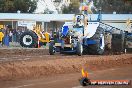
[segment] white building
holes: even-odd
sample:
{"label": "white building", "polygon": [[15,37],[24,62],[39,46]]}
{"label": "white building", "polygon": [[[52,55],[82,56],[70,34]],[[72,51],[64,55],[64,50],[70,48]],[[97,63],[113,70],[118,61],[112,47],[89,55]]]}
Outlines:
{"label": "white building", "polygon": [[[62,26],[65,21],[72,21],[74,16],[74,14],[36,14],[20,13],[21,14],[15,13],[0,13],[0,25],[11,25],[13,29],[14,27],[16,30],[19,25],[17,24],[21,21],[27,21],[24,23],[28,22],[29,22],[30,25],[34,24],[34,23],[42,25],[43,30],[47,30],[52,28],[55,29],[60,28]],[[118,28],[123,30],[126,29],[126,22],[129,18],[132,25],[132,14],[102,14],[102,22],[103,22],[110,25]],[[88,15],[88,19],[91,20],[96,20],[98,18],[98,14],[90,14],[92,15]],[[26,24],[22,24],[24,25]]]}

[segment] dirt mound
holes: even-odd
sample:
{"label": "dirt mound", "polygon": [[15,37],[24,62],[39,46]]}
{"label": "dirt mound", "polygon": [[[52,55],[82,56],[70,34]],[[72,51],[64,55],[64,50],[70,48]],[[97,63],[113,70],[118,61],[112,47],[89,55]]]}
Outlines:
{"label": "dirt mound", "polygon": [[12,49],[6,48],[8,49],[0,49],[0,56],[4,55],[8,56],[7,55],[9,56],[14,55],[27,55],[25,56],[31,55],[35,55],[33,56],[38,55],[36,56],[41,55],[47,55],[48,53],[48,49],[40,48],[20,48],[14,49],[16,48],[10,48]]}
{"label": "dirt mound", "polygon": [[[125,55],[120,55],[96,56],[84,56],[80,57],[76,56],[61,56],[57,58],[59,59],[48,59],[50,60],[40,59],[39,58],[32,60],[33,59],[22,61],[8,61],[0,62],[0,80],[8,80],[23,79],[38,78],[44,76],[49,76],[59,74],[71,73],[76,72],[80,72],[80,69],[83,67],[88,70],[97,70],[111,68],[119,66],[132,65],[132,54],[123,54]],[[46,56],[43,58],[47,58],[50,56]],[[56,57],[55,55],[54,58]],[[61,59],[62,58],[64,59]]]}

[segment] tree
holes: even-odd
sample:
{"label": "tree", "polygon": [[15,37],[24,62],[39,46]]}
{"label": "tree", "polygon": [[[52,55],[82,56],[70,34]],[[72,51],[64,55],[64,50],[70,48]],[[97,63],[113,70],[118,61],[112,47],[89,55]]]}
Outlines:
{"label": "tree", "polygon": [[37,1],[39,0],[0,0],[0,12],[8,13],[11,12],[13,13],[18,11],[19,10],[24,13],[31,13],[35,11],[37,7]]}
{"label": "tree", "polygon": [[131,10],[132,5],[132,1],[130,0],[92,0],[94,1],[94,5],[98,8],[101,7],[102,8],[102,12],[105,13],[113,13],[115,11],[118,13],[122,14],[125,13],[132,13],[132,8]]}
{"label": "tree", "polygon": [[47,7],[44,11],[44,14],[53,14],[55,12],[53,11],[52,11],[48,8]]}
{"label": "tree", "polygon": [[[94,4],[97,9],[98,10],[99,10],[101,6],[102,13],[113,13],[115,11],[117,13],[122,14],[126,13],[124,14],[132,13],[132,8],[131,10],[132,6],[132,0],[93,0]],[[62,9],[62,12],[65,13],[75,13],[79,12],[79,3],[78,2],[82,0],[71,0],[71,4],[67,7],[65,5]],[[93,10],[94,13],[97,13],[98,11],[95,11]]]}
{"label": "tree", "polygon": [[67,14],[70,13],[69,10],[70,12],[69,7],[65,6],[64,7],[63,5],[62,12],[63,14]]}
{"label": "tree", "polygon": [[14,9],[13,2],[10,0],[0,0],[0,12],[5,12],[12,11]]}
{"label": "tree", "polygon": [[79,0],[71,0],[71,2],[69,6],[65,6],[65,4],[62,8],[62,13],[66,14],[70,14],[79,13],[79,4],[80,6]]}

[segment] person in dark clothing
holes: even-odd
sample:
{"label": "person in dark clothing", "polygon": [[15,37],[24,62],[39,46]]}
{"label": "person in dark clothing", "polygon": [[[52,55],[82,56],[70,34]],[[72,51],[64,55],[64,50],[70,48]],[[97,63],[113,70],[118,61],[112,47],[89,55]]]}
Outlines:
{"label": "person in dark clothing", "polygon": [[13,42],[16,42],[17,40],[17,33],[16,29],[13,29]]}

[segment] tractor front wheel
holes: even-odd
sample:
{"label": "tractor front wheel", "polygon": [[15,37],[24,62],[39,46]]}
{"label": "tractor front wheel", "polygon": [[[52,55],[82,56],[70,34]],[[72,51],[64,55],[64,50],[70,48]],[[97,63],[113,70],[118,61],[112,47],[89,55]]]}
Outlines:
{"label": "tractor front wheel", "polygon": [[77,55],[80,56],[83,54],[83,47],[81,43],[79,42],[77,42]]}
{"label": "tractor front wheel", "polygon": [[54,55],[55,51],[54,43],[52,42],[50,42],[49,47],[49,53],[50,55]]}

